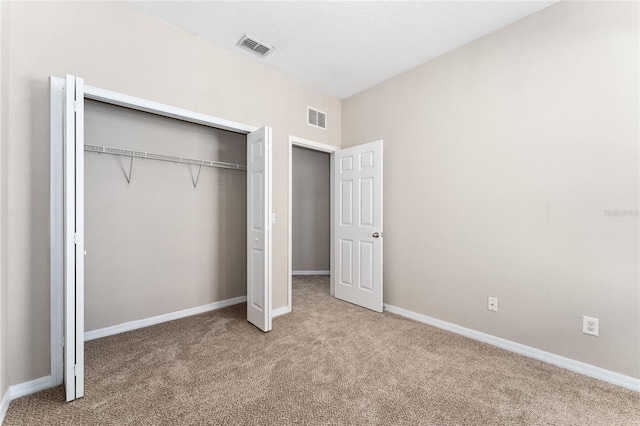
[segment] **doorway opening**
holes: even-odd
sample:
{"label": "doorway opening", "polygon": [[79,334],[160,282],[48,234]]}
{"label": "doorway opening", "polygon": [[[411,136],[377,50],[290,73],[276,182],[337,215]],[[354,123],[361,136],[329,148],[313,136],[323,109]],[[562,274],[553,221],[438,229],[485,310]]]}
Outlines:
{"label": "doorway opening", "polygon": [[322,276],[326,279],[330,274],[330,154],[294,145],[292,152],[292,274],[294,278],[304,276],[310,279]]}
{"label": "doorway opening", "polygon": [[333,223],[331,219],[333,206],[333,152],[339,148],[292,136],[289,139],[289,190],[288,295],[288,311],[292,310],[293,275],[328,275],[330,279],[330,295],[334,295],[333,282]]}
{"label": "doorway opening", "polygon": [[[67,401],[84,396],[85,264],[85,193],[84,153],[88,146],[84,142],[85,100],[92,100],[179,120],[246,135],[246,180],[247,320],[264,332],[271,330],[271,199],[271,146],[272,132],[270,127],[258,128],[86,85],[82,79],[68,74],[65,79],[51,78],[51,317],[51,384],[55,386],[64,382]],[[127,182],[131,181],[134,157],[147,157],[147,153],[129,150],[126,155],[130,157],[129,169],[124,171]],[[221,162],[187,159],[180,156],[174,162],[202,165]],[[198,178],[192,176],[192,183],[197,186]],[[153,159],[168,160],[161,155]]]}

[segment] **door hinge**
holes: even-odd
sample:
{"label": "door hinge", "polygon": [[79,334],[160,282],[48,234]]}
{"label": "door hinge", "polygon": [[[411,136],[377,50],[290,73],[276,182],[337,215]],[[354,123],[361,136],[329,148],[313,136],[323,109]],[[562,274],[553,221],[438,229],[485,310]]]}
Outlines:
{"label": "door hinge", "polygon": [[76,111],[76,113],[79,109],[79,101],[75,100],[77,101],[74,101],[74,111]]}
{"label": "door hinge", "polygon": [[78,374],[77,375],[78,371],[78,365],[74,365],[73,369],[74,371],[74,376],[77,376]]}
{"label": "door hinge", "polygon": [[73,236],[73,242],[74,244],[78,244],[79,238],[77,233],[74,233]]}

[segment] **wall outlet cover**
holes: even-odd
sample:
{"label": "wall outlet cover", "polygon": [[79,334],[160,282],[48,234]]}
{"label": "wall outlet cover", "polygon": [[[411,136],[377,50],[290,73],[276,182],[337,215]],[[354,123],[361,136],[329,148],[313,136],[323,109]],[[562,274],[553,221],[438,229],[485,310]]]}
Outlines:
{"label": "wall outlet cover", "polygon": [[583,316],[583,333],[595,336],[599,336],[599,320],[600,319],[591,317],[585,316]]}
{"label": "wall outlet cover", "polygon": [[494,297],[488,297],[487,302],[487,306],[488,310],[497,312],[498,310],[498,299]]}

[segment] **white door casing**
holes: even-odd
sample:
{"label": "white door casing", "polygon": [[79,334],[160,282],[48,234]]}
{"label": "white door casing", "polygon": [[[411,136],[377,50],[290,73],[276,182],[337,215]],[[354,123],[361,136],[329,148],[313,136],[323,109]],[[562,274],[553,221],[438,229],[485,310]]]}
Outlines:
{"label": "white door casing", "polygon": [[70,401],[84,396],[84,83],[83,79],[67,75],[65,86],[64,127],[64,266],[64,377],[66,400]]}
{"label": "white door casing", "polygon": [[264,332],[270,331],[272,327],[271,308],[271,230],[272,223],[270,183],[271,179],[271,128],[265,127],[247,134],[247,210],[249,215],[247,222],[247,320]]}
{"label": "white door casing", "polygon": [[335,297],[380,313],[383,309],[383,142],[382,140],[335,151],[334,156],[334,187],[335,201],[333,215],[335,237],[334,235]]}

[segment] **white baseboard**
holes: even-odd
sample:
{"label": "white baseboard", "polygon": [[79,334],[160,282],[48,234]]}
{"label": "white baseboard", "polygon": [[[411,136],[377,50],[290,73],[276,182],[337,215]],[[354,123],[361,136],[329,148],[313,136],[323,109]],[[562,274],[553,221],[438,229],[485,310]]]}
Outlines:
{"label": "white baseboard", "polygon": [[7,390],[0,404],[0,426],[3,423],[11,401],[52,387],[52,383],[51,376],[47,376],[11,386]]}
{"label": "white baseboard", "polygon": [[117,325],[91,331],[84,332],[85,341],[92,340],[137,329],[190,316],[199,314],[211,311],[246,302],[247,296],[241,296],[200,306],[144,319],[132,321]]}
{"label": "white baseboard", "polygon": [[273,318],[290,313],[291,312],[291,308],[289,306],[285,306],[280,308],[271,310],[271,318]]}
{"label": "white baseboard", "polygon": [[10,389],[7,389],[2,400],[0,404],[0,426],[3,423],[11,401],[10,393]]}
{"label": "white baseboard", "polygon": [[292,275],[330,275],[330,270],[305,270],[295,271],[296,270],[292,271]]}
{"label": "white baseboard", "polygon": [[14,400],[18,398],[38,392],[46,389],[51,388],[51,376],[46,376],[36,379],[15,385],[9,387],[9,392],[10,400]]}
{"label": "white baseboard", "polygon": [[391,305],[385,304],[384,309],[389,312],[448,331],[510,351],[524,356],[546,362],[566,369],[575,372],[635,391],[640,393],[640,379],[638,379],[558,355],[484,333],[410,311]]}

